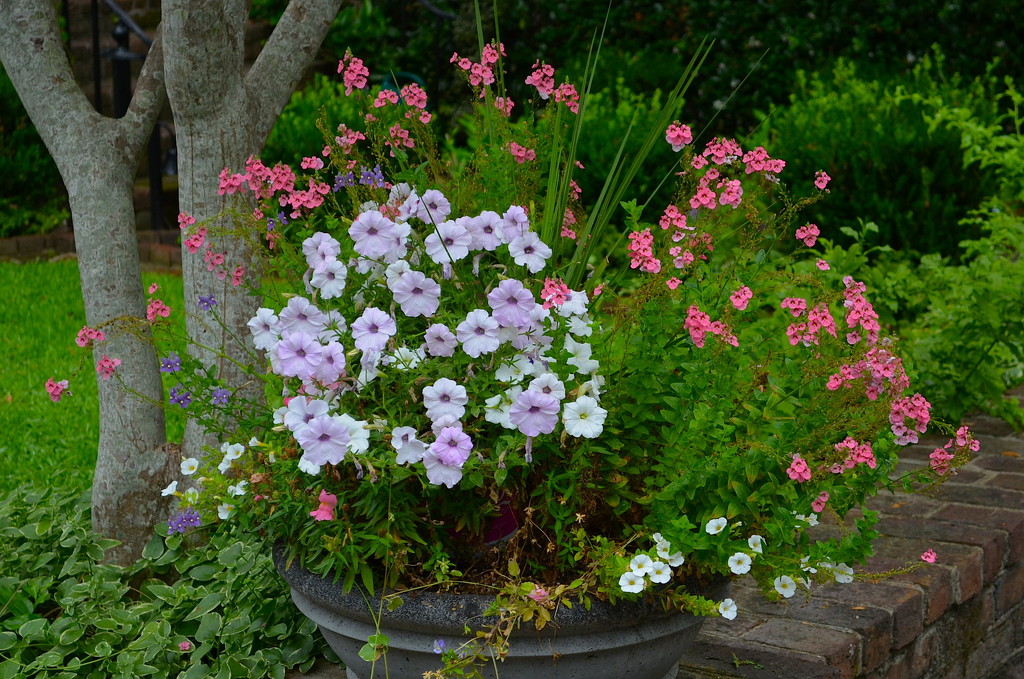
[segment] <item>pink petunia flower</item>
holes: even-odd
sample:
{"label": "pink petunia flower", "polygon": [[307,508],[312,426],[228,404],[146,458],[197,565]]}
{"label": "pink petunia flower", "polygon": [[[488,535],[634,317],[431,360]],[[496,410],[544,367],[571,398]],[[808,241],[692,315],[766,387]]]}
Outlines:
{"label": "pink petunia flower", "polygon": [[317,509],[310,512],[310,515],[317,521],[326,521],[335,519],[335,508],[337,504],[337,499],[336,495],[328,493],[322,489],[319,496],[319,505]]}

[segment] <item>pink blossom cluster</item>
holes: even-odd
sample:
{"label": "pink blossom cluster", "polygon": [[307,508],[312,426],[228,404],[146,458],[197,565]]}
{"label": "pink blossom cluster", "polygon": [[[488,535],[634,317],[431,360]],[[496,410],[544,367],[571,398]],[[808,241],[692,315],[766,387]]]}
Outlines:
{"label": "pink blossom cluster", "polygon": [[363,89],[367,86],[368,82],[369,71],[362,60],[352,55],[350,50],[346,50],[344,58],[338,62],[337,73],[343,74],[343,81],[346,96],[351,96],[353,89]]}
{"label": "pink blossom cluster", "polygon": [[315,157],[304,157],[299,165],[304,169],[309,169],[316,170],[323,169],[324,163],[322,159],[314,156]]}
{"label": "pink blossom cluster", "polygon": [[498,62],[500,56],[506,56],[504,45],[500,44],[496,47],[493,42],[484,46],[480,63],[476,63],[465,57],[460,57],[457,52],[452,55],[449,62],[455,64],[461,69],[467,72],[470,84],[475,87],[491,85],[496,81],[492,66]]}
{"label": "pink blossom cluster", "polygon": [[664,231],[671,228],[675,229],[672,234],[672,240],[677,242],[684,237],[684,232],[694,230],[694,227],[687,225],[687,216],[680,211],[676,205],[671,204],[666,207],[664,212],[659,221],[660,226]]}
{"label": "pink blossom cluster", "polygon": [[510,142],[507,147],[508,150],[519,165],[526,162],[535,160],[536,156],[536,152],[532,149],[527,148],[515,142]]}
{"label": "pink blossom cluster", "polygon": [[184,212],[180,212],[177,218],[179,228],[183,230],[196,223],[195,218]]}
{"label": "pink blossom cluster", "polygon": [[228,168],[224,168],[219,175],[219,180],[218,195],[232,195],[243,190],[246,177],[242,174],[238,173],[231,173]]}
{"label": "pink blossom cluster", "polygon": [[295,175],[291,168],[286,164],[278,163],[272,168],[268,168],[257,157],[251,156],[246,160],[246,171],[245,176],[249,189],[262,199],[267,199],[280,192],[288,193],[294,191]]}
{"label": "pink blossom cluster", "polygon": [[817,238],[820,234],[820,230],[818,226],[812,223],[806,225],[797,229],[795,235],[796,239],[803,241],[807,247],[813,247],[816,243]]}
{"label": "pink blossom cluster", "polygon": [[101,342],[105,340],[105,334],[100,330],[92,328],[88,326],[83,326],[77,334],[75,342],[78,346],[83,348],[89,346],[94,342]]}
{"label": "pink blossom cluster", "polygon": [[381,108],[389,105],[397,105],[399,101],[398,93],[393,90],[387,89],[381,89],[378,93],[372,104],[374,108]]}
{"label": "pink blossom cluster", "polygon": [[[901,445],[917,444],[918,440],[918,433],[925,433],[930,420],[930,412],[931,404],[919,393],[910,397],[906,397],[895,400],[891,404],[889,417],[892,432],[896,437],[896,444]],[[907,423],[908,418],[915,423],[912,429]]]}
{"label": "pink blossom cluster", "polygon": [[560,236],[574,240],[578,237],[576,231],[572,228],[577,222],[576,216],[572,210],[567,207],[564,213],[562,226]]}
{"label": "pink blossom cluster", "polygon": [[763,147],[759,146],[743,155],[742,161],[745,165],[745,173],[750,174],[757,172],[761,172],[767,175],[778,175],[784,169],[786,162],[780,159],[772,159]]}
{"label": "pink blossom cluster", "polygon": [[936,448],[930,455],[930,466],[936,474],[943,476],[950,472],[953,462],[957,460],[966,461],[971,457],[971,453],[980,451],[980,442],[974,439],[966,425],[957,430],[955,438],[949,440],[943,448]]}
{"label": "pink blossom cluster", "polygon": [[426,111],[426,106],[428,97],[425,91],[417,83],[411,83],[401,87],[401,95],[402,99],[406,104],[414,109],[419,109],[418,114],[416,111],[410,110],[405,113],[406,119],[411,119],[416,115],[422,124],[428,124],[431,119],[431,114]]}
{"label": "pink blossom cluster", "polygon": [[742,286],[730,295],[730,301],[736,309],[742,311],[746,309],[750,300],[752,299],[753,294],[750,288],[746,286]]}
{"label": "pink blossom cluster", "polygon": [[658,273],[661,269],[661,261],[654,256],[653,251],[654,238],[649,228],[642,231],[632,231],[628,237],[631,243],[627,246],[630,253],[630,267],[634,269],[639,268],[649,273]]}
{"label": "pink blossom cluster", "polygon": [[794,317],[799,317],[807,310],[807,301],[801,298],[785,298],[780,305],[781,309],[788,309]]}
{"label": "pink blossom cluster", "polygon": [[543,301],[542,308],[548,309],[554,306],[560,306],[566,302],[571,295],[571,290],[561,279],[546,277],[543,288],[541,292],[541,297]]}
{"label": "pink blossom cluster", "polygon": [[[702,167],[709,161],[717,165],[721,165],[730,164],[741,157],[742,153],[742,149],[738,143],[733,139],[727,139],[716,137],[707,144],[705,149],[700,156],[694,158],[693,165],[696,170]],[[700,164],[697,163],[700,158]]]}
{"label": "pink blossom cluster", "polygon": [[187,236],[183,242],[190,254],[194,254],[200,250],[204,245],[207,232],[207,228],[200,228]]}
{"label": "pink blossom cluster", "polygon": [[859,443],[851,437],[847,437],[844,441],[837,443],[834,447],[837,452],[842,453],[846,450],[846,458],[842,463],[838,463],[832,466],[831,472],[835,474],[839,474],[848,469],[851,469],[858,464],[864,464],[873,469],[877,467],[877,461],[874,455],[870,442]]}
{"label": "pink blossom cluster", "polygon": [[875,400],[886,391],[886,383],[890,386],[893,393],[900,393],[909,386],[909,379],[902,365],[902,359],[879,347],[874,347],[866,353],[863,359],[852,365],[842,365],[839,373],[831,375],[826,386],[827,390],[834,391],[844,384],[849,389],[853,382],[866,375],[868,380],[864,390],[869,400]]}
{"label": "pink blossom cluster", "polygon": [[[820,303],[809,311],[806,323],[800,322],[790,324],[787,329],[787,336],[791,345],[802,343],[806,346],[819,344],[818,335],[822,329],[836,338],[838,330],[834,319],[826,303]],[[795,316],[799,315],[796,311],[791,309]]]}
{"label": "pink blossom cluster", "polygon": [[147,310],[147,320],[151,322],[155,321],[159,317],[169,317],[171,310],[162,300],[156,299],[152,299],[148,301]]}
{"label": "pink blossom cluster", "polygon": [[500,111],[501,111],[504,116],[509,117],[514,106],[514,102],[511,97],[495,97],[494,102],[495,107]]}
{"label": "pink blossom cluster", "polygon": [[49,378],[45,384],[45,388],[50,397],[53,402],[60,402],[64,392],[68,390],[68,380],[55,381],[53,378]]}
{"label": "pink blossom cluster", "polygon": [[385,141],[385,145],[392,147],[390,151],[390,156],[395,158],[395,153],[394,149],[403,147],[412,148],[416,145],[414,141],[410,136],[409,131],[402,128],[400,124],[396,123],[389,129],[390,139]]}
{"label": "pink blossom cluster", "polygon": [[812,503],[812,510],[817,513],[821,513],[825,508],[826,504],[830,498],[830,494],[827,492],[822,492]]}
{"label": "pink blossom cluster", "polygon": [[791,463],[787,469],[787,475],[793,480],[802,483],[811,480],[811,470],[805,460],[801,458],[799,454],[794,454]]}
{"label": "pink blossom cluster", "polygon": [[96,371],[103,380],[109,380],[113,375],[116,369],[121,363],[120,359],[115,358],[111,359],[108,355],[103,355],[96,365]]}
{"label": "pink blossom cluster", "polygon": [[[731,206],[735,208],[739,206],[743,193],[742,185],[739,180],[731,180],[722,177],[720,172],[716,168],[711,168],[699,180],[697,190],[689,202],[692,209],[700,208],[715,209],[718,204]],[[721,192],[717,195],[710,185],[718,180],[713,187]]]}
{"label": "pink blossom cluster", "polygon": [[825,190],[831,178],[826,172],[822,171],[818,171],[815,173],[814,186],[820,190]]}
{"label": "pink blossom cluster", "polygon": [[303,210],[311,210],[323,204],[324,196],[330,193],[330,184],[311,180],[307,190],[295,190],[286,195],[282,195],[279,199],[281,206],[289,206],[293,209],[289,215],[292,218],[300,218],[303,214]]}
{"label": "pink blossom cluster", "polygon": [[738,340],[732,332],[728,325],[721,321],[712,322],[707,314],[701,311],[695,304],[687,309],[687,316],[683,326],[688,330],[695,345],[699,348],[704,348],[707,333],[722,337],[723,341],[733,346],[738,346]]}
{"label": "pink blossom cluster", "polygon": [[845,300],[844,305],[847,309],[846,322],[851,331],[847,335],[847,343],[856,344],[862,338],[856,328],[861,327],[866,333],[866,340],[868,344],[875,344],[878,340],[878,336],[881,328],[878,320],[878,316],[873,307],[864,296],[866,289],[865,283],[856,281],[850,276],[846,276],[843,280],[845,287],[844,296]]}
{"label": "pink blossom cluster", "polygon": [[533,66],[531,74],[525,79],[525,83],[534,86],[538,91],[542,99],[548,99],[555,89],[555,84],[554,77],[555,69],[551,65],[542,63],[538,59]]}
{"label": "pink blossom cluster", "polygon": [[679,152],[687,145],[693,142],[692,129],[687,125],[682,124],[677,120],[667,127],[666,136],[666,142],[669,143],[674,152]]}
{"label": "pink blossom cluster", "polygon": [[340,146],[344,153],[349,153],[354,149],[357,142],[366,139],[365,135],[361,132],[349,128],[344,124],[340,124],[337,130],[338,134],[335,138],[335,142]]}

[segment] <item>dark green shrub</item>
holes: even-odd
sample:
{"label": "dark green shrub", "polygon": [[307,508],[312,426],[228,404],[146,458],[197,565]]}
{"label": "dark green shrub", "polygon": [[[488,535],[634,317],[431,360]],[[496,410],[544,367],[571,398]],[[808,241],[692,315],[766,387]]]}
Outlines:
{"label": "dark green shrub", "polygon": [[0,66],[0,177],[4,178],[0,192],[0,237],[47,232],[59,226],[69,215],[64,189],[57,169],[45,146],[30,121],[6,72]]}

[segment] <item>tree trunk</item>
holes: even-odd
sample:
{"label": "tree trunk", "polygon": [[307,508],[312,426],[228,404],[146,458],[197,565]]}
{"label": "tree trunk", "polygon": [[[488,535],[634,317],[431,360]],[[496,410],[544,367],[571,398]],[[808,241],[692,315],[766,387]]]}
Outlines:
{"label": "tree trunk", "polygon": [[[342,0],[292,0],[250,72],[243,74],[244,38],[247,16],[244,0],[165,0],[163,4],[163,29],[167,43],[175,46],[166,56],[167,93],[174,113],[179,162],[179,199],[182,209],[201,222],[209,222],[209,236],[214,252],[224,253],[228,273],[240,264],[246,267],[247,281],[259,277],[252,251],[259,246],[260,231],[241,232],[224,214],[229,207],[239,208],[237,200],[218,194],[218,176],[225,167],[243,173],[246,159],[259,153],[277,117],[308,66],[340,6]],[[238,342],[250,342],[247,324],[261,300],[246,292],[246,286],[231,286],[231,277],[220,279],[207,266],[201,254],[184,253],[183,268],[186,304],[193,306],[188,325],[189,335],[198,342],[192,351],[204,364],[217,363],[219,379],[234,391],[232,398],[258,400],[262,395],[262,385],[246,382],[234,363],[219,357],[210,349],[219,349],[232,358],[245,362],[244,348]],[[192,420],[187,424],[183,448],[186,455],[200,457],[202,445],[214,443]],[[222,326],[196,307],[199,297],[212,295],[218,303],[214,310]]]}
{"label": "tree trunk", "polygon": [[107,553],[106,560],[125,565],[135,562],[157,522],[166,520],[170,498],[161,498],[158,489],[169,481],[178,461],[166,445],[161,385],[157,356],[146,334],[118,332],[125,323],[145,328],[145,306],[135,230],[132,188],[140,153],[164,100],[160,38],[153,45],[128,112],[122,119],[105,118],[96,113],[74,81],[58,32],[53,3],[34,0],[4,0],[0,7],[0,58],[41,136],[54,159],[68,188],[88,325],[103,328],[108,339],[94,348],[94,360],[106,355],[121,361],[113,380],[98,379],[100,403],[100,435],[93,489],[93,530],[122,542]]}

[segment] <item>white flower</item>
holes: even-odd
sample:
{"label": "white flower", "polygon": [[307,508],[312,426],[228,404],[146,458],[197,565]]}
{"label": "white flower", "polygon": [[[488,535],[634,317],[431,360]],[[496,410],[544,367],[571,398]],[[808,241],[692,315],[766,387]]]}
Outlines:
{"label": "white flower", "polygon": [[[818,515],[813,513],[807,516],[800,514],[795,514],[795,518],[800,522],[803,522],[812,527],[818,525]],[[798,523],[798,528],[801,527]]]}
{"label": "white flower", "polygon": [[593,331],[591,324],[591,319],[585,315],[583,316],[571,316],[568,329],[570,333],[579,336],[591,336]]}
{"label": "white flower", "polygon": [[282,328],[278,317],[271,308],[258,308],[256,315],[248,323],[253,339],[254,346],[258,349],[272,350],[280,338]]}
{"label": "white flower", "polygon": [[727,527],[728,523],[727,519],[723,517],[713,519],[707,522],[705,529],[708,534],[713,535],[719,534],[721,531]]}
{"label": "white flower", "polygon": [[791,577],[784,575],[777,577],[774,581],[774,587],[779,594],[786,598],[790,598],[796,593],[796,583]]}
{"label": "white flower", "polygon": [[236,484],[228,486],[227,490],[231,495],[236,496],[242,496],[246,494],[245,488],[249,483],[245,480],[241,480]]}
{"label": "white flower", "polygon": [[719,604],[718,609],[722,617],[728,620],[734,620],[737,614],[737,607],[733,599],[729,598],[724,600]]}
{"label": "white flower", "polygon": [[529,358],[523,354],[519,354],[511,358],[503,359],[498,367],[495,371],[495,379],[501,382],[512,383],[517,383],[523,380],[525,376],[532,368],[532,364]]}
{"label": "white flower", "polygon": [[217,509],[219,520],[227,520],[231,516],[235,509],[235,505],[225,503],[218,505]]}
{"label": "white flower", "polygon": [[596,372],[600,366],[597,360],[591,359],[592,349],[591,344],[577,342],[569,335],[565,335],[565,348],[572,355],[567,361],[568,364],[577,367],[579,371],[584,374],[590,374]]}
{"label": "white flower", "polygon": [[298,461],[298,465],[299,470],[311,475],[319,475],[321,468],[321,466],[314,463],[303,454]]}
{"label": "white flower", "polygon": [[416,431],[413,427],[403,426],[394,428],[392,435],[391,444],[397,452],[396,463],[401,464],[415,463],[421,461],[427,448],[427,446],[416,437]]}
{"label": "white flower", "polygon": [[170,483],[166,488],[161,491],[161,495],[164,496],[174,495],[177,491],[178,482],[175,480]]}
{"label": "white flower", "polygon": [[833,566],[833,572],[836,582],[845,584],[853,582],[853,569],[845,563],[841,563]]}
{"label": "white flower", "polygon": [[809,573],[814,574],[818,573],[815,567],[808,565],[809,557],[805,556],[806,557],[801,558],[802,570]]}
{"label": "white flower", "polygon": [[543,269],[547,260],[552,254],[552,250],[540,238],[535,232],[527,232],[514,238],[508,243],[508,250],[517,265],[525,266],[531,273],[536,273]]}
{"label": "white flower", "polygon": [[748,546],[754,551],[760,554],[764,552],[763,551],[764,540],[761,535],[751,535],[748,539]]}
{"label": "white flower", "polygon": [[235,444],[223,443],[220,450],[225,454],[223,458],[231,461],[240,458],[245,449],[244,445],[240,444]]}
{"label": "white flower", "polygon": [[667,564],[660,561],[654,561],[650,567],[649,577],[652,582],[655,583],[661,584],[669,582],[671,575],[671,571]]}
{"label": "white flower", "polygon": [[181,462],[180,469],[182,474],[188,476],[194,474],[198,468],[198,459],[190,457]]}
{"label": "white flower", "polygon": [[752,560],[746,553],[738,552],[731,556],[728,560],[728,564],[733,574],[745,574],[749,572],[751,568]]}
{"label": "white flower", "polygon": [[[657,551],[659,558],[664,559],[670,567],[674,568],[682,565],[685,561],[681,551],[670,553],[670,547],[669,543],[665,542],[660,544],[659,545]],[[663,550],[661,544],[665,545]]]}
{"label": "white flower", "polygon": [[555,308],[558,314],[564,317],[575,316],[583,316],[586,312],[589,301],[585,291],[571,291],[567,300]]}
{"label": "white flower", "polygon": [[198,488],[194,487],[189,487],[185,492],[183,496],[186,502],[194,503],[198,501],[200,494]]}
{"label": "white flower", "polygon": [[556,374],[551,372],[546,372],[541,374],[531,381],[528,387],[531,390],[546,393],[554,397],[560,401],[564,399],[566,395],[565,387]]}
{"label": "white flower", "polygon": [[651,573],[652,572],[654,563],[650,557],[645,554],[640,554],[631,559],[629,566],[631,571],[635,574],[642,577]]}
{"label": "white flower", "polygon": [[248,446],[253,447],[260,446],[262,445],[260,441],[254,436],[248,441]]}
{"label": "white flower", "polygon": [[366,452],[369,448],[369,436],[368,421],[357,420],[346,414],[341,414],[337,416],[342,424],[347,427],[349,435],[349,441],[347,445],[348,450],[353,453],[361,453]]}
{"label": "white flower", "polygon": [[341,296],[345,288],[347,277],[347,269],[341,261],[333,260],[315,268],[311,280],[311,285],[320,290],[320,298],[325,299],[333,299]]}
{"label": "white flower", "polygon": [[620,576],[619,583],[620,588],[625,592],[630,593],[638,593],[644,590],[645,585],[645,581],[643,577],[631,571]]}
{"label": "white flower", "polygon": [[408,370],[417,366],[425,357],[425,350],[421,347],[415,350],[409,348],[405,346],[400,346],[391,355],[387,355],[382,359],[381,363],[385,365],[393,365],[397,368],[403,370]]}
{"label": "white flower", "polygon": [[232,460],[225,456],[219,464],[218,466],[218,470],[221,474],[225,474],[232,466]]}
{"label": "white flower", "polygon": [[607,410],[599,406],[597,401],[589,396],[581,396],[576,402],[566,404],[563,408],[562,418],[565,429],[568,434],[575,437],[594,438],[598,437],[603,430],[603,424],[607,415]]}

